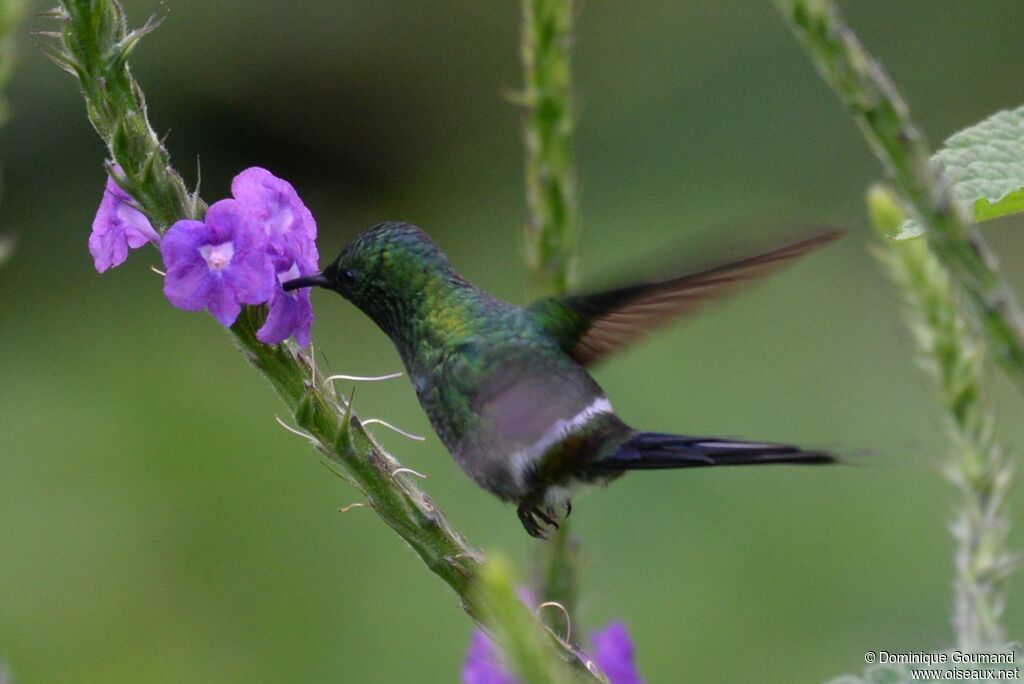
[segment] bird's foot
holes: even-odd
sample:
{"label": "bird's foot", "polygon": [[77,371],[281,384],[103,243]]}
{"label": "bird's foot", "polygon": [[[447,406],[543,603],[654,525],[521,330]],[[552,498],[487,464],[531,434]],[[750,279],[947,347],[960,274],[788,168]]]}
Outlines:
{"label": "bird's foot", "polygon": [[555,518],[568,519],[572,511],[572,506],[571,501],[567,500],[561,504],[562,514],[559,514],[555,506],[547,506],[544,510],[549,518]]}
{"label": "bird's foot", "polygon": [[535,538],[546,539],[545,530],[538,521],[538,519],[547,525],[557,529],[559,526],[552,516],[549,515],[536,506],[527,503],[523,503],[518,506],[517,511],[518,516],[526,532]]}

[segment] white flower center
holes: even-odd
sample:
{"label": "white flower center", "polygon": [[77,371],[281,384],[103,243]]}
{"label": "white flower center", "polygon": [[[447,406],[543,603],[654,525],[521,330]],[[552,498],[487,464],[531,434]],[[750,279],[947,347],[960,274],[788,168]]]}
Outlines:
{"label": "white flower center", "polygon": [[288,270],[278,273],[277,276],[280,283],[284,283],[297,278],[301,275],[297,263],[293,261],[292,265]]}
{"label": "white flower center", "polygon": [[271,232],[278,234],[283,234],[288,231],[294,218],[294,214],[291,208],[286,204],[278,207],[277,211],[271,216],[269,222],[271,225]]}
{"label": "white flower center", "polygon": [[234,253],[234,243],[229,241],[218,245],[205,245],[199,248],[200,254],[206,262],[211,271],[218,272],[222,270],[231,263]]}

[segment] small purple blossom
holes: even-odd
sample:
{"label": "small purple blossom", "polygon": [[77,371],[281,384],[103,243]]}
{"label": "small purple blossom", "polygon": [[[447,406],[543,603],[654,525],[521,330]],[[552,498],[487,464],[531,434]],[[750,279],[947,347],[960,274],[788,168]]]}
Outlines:
{"label": "small purple blossom", "polygon": [[616,621],[590,635],[593,658],[612,684],[643,684],[643,680],[640,676],[634,664],[634,647],[623,622]]}
{"label": "small purple blossom", "polygon": [[126,261],[129,248],[138,248],[150,242],[159,245],[160,239],[147,217],[132,205],[133,200],[108,176],[103,197],[93,223],[88,245],[96,270],[101,273]]}
{"label": "small purple blossom", "polygon": [[268,304],[267,320],[255,335],[264,343],[277,344],[292,336],[302,346],[309,346],[313,314],[308,289],[285,293],[282,282],[318,272],[317,230],[315,220],[290,183],[254,166],[236,176],[232,184],[233,199],[222,200],[209,208],[204,221],[184,220],[174,223],[162,240],[143,213],[133,207],[131,198],[109,177],[88,243],[97,271],[102,272],[125,261],[129,248],[137,248],[150,241],[159,245],[167,271],[163,290],[173,305],[188,310],[208,309],[222,325],[232,326],[244,305]]}
{"label": "small purple blossom", "polygon": [[252,167],[239,173],[232,182],[232,195],[249,210],[266,235],[268,256],[273,264],[276,280],[266,322],[257,332],[257,338],[264,343],[278,343],[293,335],[300,346],[309,346],[313,317],[309,289],[304,289],[286,293],[280,284],[297,277],[318,272],[317,230],[315,220],[291,184],[258,167]]}
{"label": "small purple blossom", "polygon": [[488,636],[482,630],[476,630],[472,636],[469,649],[462,671],[461,684],[516,684],[516,680],[504,670],[501,664],[498,649]]}
{"label": "small purple blossom", "polygon": [[273,266],[267,255],[267,238],[248,210],[236,200],[227,199],[217,202],[209,208],[204,221],[184,220],[176,222],[165,235],[160,249],[167,269],[164,286],[165,295],[177,307],[194,311],[206,309],[223,325],[232,326],[244,304],[258,304],[268,301],[273,294],[275,283]]}
{"label": "small purple blossom", "polygon": [[316,223],[311,213],[301,200],[291,184],[260,167],[251,167],[238,174],[232,181],[232,195],[252,212],[267,234],[270,250],[278,256],[296,258],[300,256],[312,259],[315,267],[318,257],[315,242],[317,235]]}
{"label": "small purple blossom", "polygon": [[[590,640],[592,645],[591,656],[606,676],[611,684],[645,684],[634,663],[634,648],[624,624],[620,622],[612,622],[606,627],[591,634]],[[476,630],[473,635],[462,671],[462,684],[519,684],[517,680],[505,670],[499,649],[483,631]]]}
{"label": "small purple blossom", "polygon": [[297,262],[293,262],[289,269],[276,274],[277,282],[270,300],[267,318],[264,324],[257,332],[257,339],[268,344],[277,344],[293,335],[300,346],[307,347],[311,340],[310,330],[314,318],[308,289],[289,292],[284,291],[281,284],[298,277],[315,273],[317,269],[300,269]]}

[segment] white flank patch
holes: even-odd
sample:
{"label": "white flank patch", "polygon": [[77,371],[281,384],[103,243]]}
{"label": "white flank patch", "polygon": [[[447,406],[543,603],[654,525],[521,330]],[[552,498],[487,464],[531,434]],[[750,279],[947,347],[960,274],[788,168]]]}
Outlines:
{"label": "white flank patch", "polygon": [[520,450],[512,455],[512,471],[517,482],[522,487],[525,483],[525,476],[535,463],[544,453],[570,435],[586,425],[596,416],[613,413],[613,408],[607,397],[601,396],[571,418],[556,420],[535,443]]}

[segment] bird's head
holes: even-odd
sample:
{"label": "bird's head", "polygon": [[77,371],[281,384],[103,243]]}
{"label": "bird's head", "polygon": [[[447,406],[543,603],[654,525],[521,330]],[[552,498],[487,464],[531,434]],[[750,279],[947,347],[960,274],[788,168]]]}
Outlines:
{"label": "bird's head", "polygon": [[426,296],[449,283],[462,280],[451,270],[447,257],[423,230],[414,225],[400,222],[385,222],[377,225],[359,234],[328,267],[318,274],[299,278],[284,283],[284,290],[289,291],[304,287],[317,286],[335,291],[350,301],[372,318],[387,332],[393,330],[402,318],[413,315]]}

